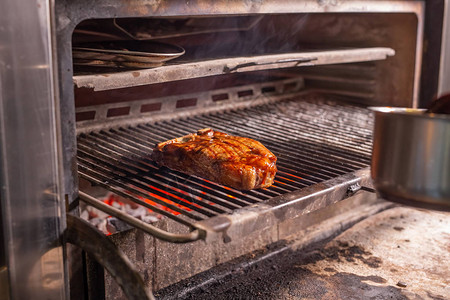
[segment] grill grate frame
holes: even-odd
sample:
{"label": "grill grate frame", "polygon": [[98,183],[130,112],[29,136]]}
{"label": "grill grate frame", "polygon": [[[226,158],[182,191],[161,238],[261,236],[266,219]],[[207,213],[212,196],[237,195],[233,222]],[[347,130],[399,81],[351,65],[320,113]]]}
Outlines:
{"label": "grill grate frame", "polygon": [[[274,198],[291,194],[300,190],[370,166],[373,119],[370,111],[365,108],[332,100],[331,96],[315,94],[288,99],[252,107],[187,117],[165,121],[112,128],[84,133],[78,135],[78,171],[80,177],[129,199],[192,229],[196,228],[195,223],[222,215],[230,214],[239,209]],[[153,146],[157,143],[194,132],[206,126],[229,134],[249,137],[259,141],[276,155],[278,171],[274,185],[270,188],[242,192],[194,176],[190,176],[164,168],[159,168],[149,159]]]}

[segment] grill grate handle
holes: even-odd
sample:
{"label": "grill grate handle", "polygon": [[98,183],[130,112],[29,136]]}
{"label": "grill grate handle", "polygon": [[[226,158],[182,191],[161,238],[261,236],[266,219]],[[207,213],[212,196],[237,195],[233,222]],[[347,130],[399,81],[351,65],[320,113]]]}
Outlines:
{"label": "grill grate handle", "polygon": [[83,192],[79,191],[79,198],[83,201],[102,211],[111,215],[135,227],[140,229],[149,234],[159,239],[170,242],[175,243],[185,243],[195,241],[200,239],[204,239],[206,235],[205,231],[199,229],[195,229],[187,234],[175,234],[167,232],[133,217],[128,214],[101,201]]}

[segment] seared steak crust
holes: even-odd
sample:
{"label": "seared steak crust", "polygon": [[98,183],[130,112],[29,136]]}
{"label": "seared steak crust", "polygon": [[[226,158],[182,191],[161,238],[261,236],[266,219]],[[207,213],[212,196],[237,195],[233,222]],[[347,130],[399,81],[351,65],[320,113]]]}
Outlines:
{"label": "seared steak crust", "polygon": [[189,175],[194,175],[240,190],[248,190],[268,187],[272,185],[277,170],[276,165],[276,157],[266,148],[259,142],[249,138],[233,136],[207,128],[198,131],[197,133],[188,135],[158,144],[154,149],[152,154],[152,158],[158,165],[167,167],[171,169],[177,170]]}

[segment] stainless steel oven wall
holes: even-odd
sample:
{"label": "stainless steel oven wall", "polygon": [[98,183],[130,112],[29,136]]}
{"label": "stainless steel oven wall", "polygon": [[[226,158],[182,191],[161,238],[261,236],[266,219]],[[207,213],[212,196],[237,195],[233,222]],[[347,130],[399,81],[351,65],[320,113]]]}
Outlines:
{"label": "stainless steel oven wall", "polygon": [[[64,204],[60,186],[60,147],[58,133],[59,128],[58,119],[59,111],[56,99],[54,69],[55,58],[53,54],[51,26],[51,1],[45,0],[31,1],[19,0],[4,0],[2,4],[2,11],[0,19],[0,172],[1,187],[0,191],[2,228],[5,241],[3,251],[6,260],[9,296],[5,293],[0,294],[0,298],[9,297],[13,299],[65,299],[67,291],[61,234],[65,228]],[[2,269],[2,282],[5,279]],[[0,286],[5,287],[3,282]]]}

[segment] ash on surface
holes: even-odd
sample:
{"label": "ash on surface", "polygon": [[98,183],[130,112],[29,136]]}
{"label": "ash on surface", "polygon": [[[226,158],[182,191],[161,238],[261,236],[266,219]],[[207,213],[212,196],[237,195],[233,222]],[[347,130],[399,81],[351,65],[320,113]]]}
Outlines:
{"label": "ash on surface", "polygon": [[[399,287],[389,286],[380,286],[379,284],[387,283],[385,279],[376,275],[368,276],[362,276],[345,272],[338,272],[334,269],[328,267],[326,271],[332,273],[329,275],[319,274],[309,270],[308,265],[324,260],[338,262],[350,257],[358,260],[370,254],[359,246],[348,246],[344,248],[334,247],[326,247],[322,244],[309,251],[289,251],[280,257],[260,262],[245,270],[233,271],[223,278],[217,279],[210,277],[209,281],[213,283],[196,290],[192,293],[187,293],[182,296],[176,292],[170,291],[170,287],[156,294],[159,299],[213,299],[364,299],[363,295],[382,295],[392,299],[407,299],[400,291]],[[351,295],[359,295],[363,298],[351,298]],[[175,293],[176,297],[172,298]]]}
{"label": "ash on surface", "polygon": [[[442,262],[450,261],[450,253],[447,239],[450,235],[450,214],[426,211],[403,207],[396,207],[363,220],[331,240],[316,244],[308,248],[294,250],[289,244],[276,254],[267,258],[228,263],[202,273],[189,279],[155,292],[157,299],[316,299],[450,299],[450,267]],[[404,230],[391,230],[396,226],[404,228]]]}

